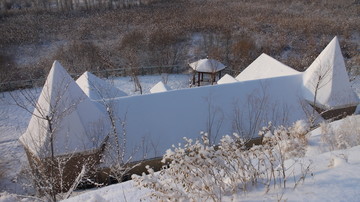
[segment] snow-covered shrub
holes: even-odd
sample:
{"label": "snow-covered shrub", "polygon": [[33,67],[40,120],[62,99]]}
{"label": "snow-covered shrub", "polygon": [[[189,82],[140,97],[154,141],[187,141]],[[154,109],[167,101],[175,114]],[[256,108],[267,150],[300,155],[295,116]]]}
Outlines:
{"label": "snow-covered shrub", "polygon": [[[285,164],[285,160],[292,158],[302,157],[305,155],[307,142],[306,134],[310,131],[310,126],[306,121],[300,120],[295,122],[292,127],[287,128],[283,126],[273,128],[270,121],[267,127],[264,127],[262,131],[259,132],[259,135],[263,135],[263,149],[262,153],[265,154],[268,159],[267,161],[270,165],[266,165],[266,169],[270,169],[270,178],[267,182],[267,187],[269,187],[271,182],[276,183],[276,176],[284,188],[286,188],[287,174],[287,170],[289,169]],[[275,174],[276,171],[277,176]]]}
{"label": "snow-covered shrub", "polygon": [[321,123],[320,128],[321,126],[321,140],[323,144],[329,148],[329,150],[344,149],[360,145],[360,117],[358,116],[349,116],[347,117],[341,121],[341,124],[337,125],[334,127],[330,124],[325,122]]}
{"label": "snow-covered shrub", "polygon": [[306,134],[310,131],[310,127],[308,123],[302,120],[295,122],[292,127],[287,128],[283,126],[278,127],[273,129],[270,121],[268,127],[264,127],[262,131],[259,132],[260,135],[263,135],[263,141],[265,144],[276,145],[275,150],[276,148],[279,152],[283,152],[285,159],[288,159],[294,157],[300,157],[304,156],[307,143]]}
{"label": "snow-covered shrub", "polygon": [[300,156],[304,154],[305,136],[308,130],[307,125],[303,122],[297,122],[291,128],[280,127],[272,129],[271,124],[262,131],[264,135],[264,144],[246,148],[245,144],[245,140],[236,134],[223,136],[217,146],[210,145],[209,140],[206,133],[202,135],[202,141],[184,138],[185,142],[183,146],[180,144],[167,151],[163,158],[163,163],[168,162],[168,168],[156,173],[152,169],[147,166],[148,176],[144,172],[142,176],[132,175],[133,179],[137,186],[153,189],[152,196],[156,199],[164,200],[219,201],[224,197],[240,192],[249,192],[253,186],[260,185],[265,185],[268,191],[270,185],[286,187],[287,169],[284,163],[285,159],[295,156]]}
{"label": "snow-covered shrub", "polygon": [[142,178],[138,176],[133,176],[134,181],[139,185],[155,190],[154,197],[164,199],[183,199],[187,200],[197,198],[211,199],[216,200],[217,198],[217,194],[221,194],[221,187],[215,186],[214,185],[219,183],[223,173],[219,172],[221,170],[216,168],[217,165],[224,164],[218,156],[214,146],[208,146],[208,140],[206,134],[203,137],[203,142],[197,141],[194,142],[190,139],[184,138],[186,144],[182,147],[179,143],[178,147],[173,146],[173,150],[168,149],[163,158],[163,162],[170,161],[169,168],[162,170],[159,174],[155,174],[151,168],[147,168],[150,175],[143,174]]}

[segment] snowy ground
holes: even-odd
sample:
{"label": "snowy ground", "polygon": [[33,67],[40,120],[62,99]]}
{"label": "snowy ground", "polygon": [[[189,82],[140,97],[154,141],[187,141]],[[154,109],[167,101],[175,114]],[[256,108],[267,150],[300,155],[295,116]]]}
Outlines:
{"label": "snowy ground", "polygon": [[[248,201],[277,200],[302,201],[306,200],[315,201],[360,201],[360,175],[359,171],[360,161],[360,145],[349,149],[329,152],[324,152],[318,149],[319,134],[315,131],[310,140],[307,156],[300,160],[306,162],[312,162],[311,169],[312,174],[307,177],[304,183],[293,190],[290,184],[286,190],[275,189],[266,194],[260,189],[255,189],[249,192],[245,196],[243,193],[234,195],[234,201],[242,200]],[[17,140],[26,128],[30,117],[29,113],[11,103],[11,98],[8,93],[0,93],[0,150],[1,154],[0,161],[1,170],[6,172],[1,175],[0,184],[0,201],[12,201],[16,199],[10,193],[25,195],[31,193],[31,189],[24,187],[19,176],[23,168],[27,163],[25,152]],[[146,194],[150,193],[150,190],[136,188],[131,181],[87,192],[72,198],[68,201],[133,201],[148,200]],[[140,93],[134,91],[134,85],[130,77],[114,78],[109,82],[130,95],[135,95]],[[169,75],[167,85],[172,89],[188,88],[190,75]],[[163,80],[161,75],[139,77],[145,93],[149,93],[150,88],[158,82]],[[358,77],[351,83],[357,94],[360,95],[360,78]],[[41,89],[31,89],[36,97],[40,94]]]}
{"label": "snowy ground", "polygon": [[[178,75],[174,74],[170,74],[168,75],[167,76],[167,86],[168,86],[173,90],[180,89],[189,88],[190,80],[191,76],[190,75],[182,74]],[[131,79],[131,77],[118,77],[120,78],[109,79],[109,82],[114,84],[113,85],[115,86],[129,95],[134,95],[139,94],[139,91],[135,92],[134,89],[135,89],[134,84]],[[143,76],[139,77],[143,90],[143,93],[146,94],[150,93],[150,89],[157,83],[164,80],[166,76],[167,75],[149,75],[147,76]]]}
{"label": "snowy ground", "polygon": [[[310,172],[303,183],[300,183],[296,189],[293,189],[295,183],[289,183],[286,190],[277,188],[266,194],[262,188],[255,188],[247,193],[240,193],[226,199],[230,201],[286,201],[360,201],[360,174],[358,171],[360,164],[360,145],[346,150],[341,150],[323,153],[313,154],[297,160],[305,163],[311,162]],[[67,202],[86,201],[150,201],[149,196],[150,190],[144,188],[140,189],[134,186],[131,180],[127,182],[111,186],[88,192],[66,200]],[[295,160],[291,159],[285,163],[291,166]],[[298,177],[303,173],[295,171],[294,176]],[[319,134],[314,134],[315,138]]]}

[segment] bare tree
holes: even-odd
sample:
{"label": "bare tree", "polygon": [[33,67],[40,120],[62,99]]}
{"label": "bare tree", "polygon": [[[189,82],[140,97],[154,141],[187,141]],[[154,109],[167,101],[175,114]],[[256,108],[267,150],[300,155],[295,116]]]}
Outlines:
{"label": "bare tree", "polygon": [[235,71],[240,72],[254,59],[256,55],[257,51],[256,47],[255,40],[245,35],[246,36],[242,36],[234,38],[230,48],[231,52],[231,55],[229,63],[234,68],[236,68]]}
{"label": "bare tree", "polygon": [[108,174],[111,177],[115,178],[119,182],[121,182],[126,174],[131,170],[141,164],[141,162],[136,163],[132,163],[133,157],[136,153],[140,151],[140,146],[136,146],[130,154],[126,152],[128,147],[127,142],[127,132],[126,128],[127,118],[127,112],[125,112],[123,117],[119,117],[117,112],[118,112],[116,101],[117,100],[111,99],[115,97],[112,90],[110,85],[108,89],[106,86],[100,86],[96,84],[96,82],[89,80],[90,88],[96,92],[100,96],[100,100],[97,101],[106,109],[107,116],[110,122],[111,128],[110,139],[107,143],[103,157],[103,161],[105,162],[105,167],[108,167],[110,170]]}
{"label": "bare tree", "polygon": [[166,31],[162,30],[156,30],[150,34],[148,43],[149,51],[149,64],[157,66],[170,66],[177,65],[183,59],[184,55],[185,39],[178,35],[174,34],[174,32]]}
{"label": "bare tree", "polygon": [[318,92],[331,81],[331,77],[330,72],[331,74],[331,69],[330,65],[324,64],[320,64],[319,68],[315,73],[315,80],[312,81],[312,84],[314,88],[314,96],[312,104],[314,107],[314,111],[317,105],[317,100]]}
{"label": "bare tree", "polygon": [[[113,145],[109,144],[108,145],[110,152],[108,155],[110,156],[106,157],[111,159],[110,171],[109,175],[114,178],[119,182],[123,181],[124,180],[124,176],[129,173],[129,171],[137,167],[141,164],[141,161],[139,162],[134,163],[134,161],[133,157],[134,157],[136,153],[140,151],[140,146],[135,146],[132,151],[131,153],[127,153],[127,147],[128,149],[127,140],[126,119],[126,113],[124,118],[119,120],[121,127],[121,133],[116,133],[115,141],[118,148],[116,148],[117,152],[115,153],[111,152]],[[146,156],[146,154],[143,155]]]}
{"label": "bare tree", "polygon": [[224,120],[224,116],[223,112],[219,106],[215,106],[212,102],[212,96],[210,95],[209,97],[205,98],[205,100],[207,104],[207,111],[208,113],[206,123],[206,131],[208,140],[211,145],[215,144],[217,141],[218,136]]}
{"label": "bare tree", "polygon": [[260,91],[255,91],[247,96],[247,102],[246,100],[247,107],[243,107],[243,104],[236,101],[234,104],[234,110],[233,127],[234,131],[238,134],[243,138],[247,140],[254,138],[254,136],[259,130],[261,126],[265,125],[264,121],[267,120],[266,116],[266,112],[268,109],[269,104],[269,100],[265,84],[261,84],[261,88]]}
{"label": "bare tree", "polygon": [[141,64],[141,58],[144,56],[141,54],[142,50],[146,44],[145,37],[141,32],[137,31],[133,31],[125,35],[121,42],[121,44],[119,48],[122,50],[122,57],[126,66],[130,69],[130,74],[134,83],[135,91],[140,91],[140,94],[142,94],[142,87],[139,79],[138,76],[140,72],[139,67]]}
{"label": "bare tree", "polygon": [[168,80],[169,74],[165,73],[163,73],[161,75],[162,81],[166,86],[168,82]]}
{"label": "bare tree", "polygon": [[309,85],[311,93],[313,93],[313,99],[311,103],[311,104],[313,108],[309,118],[311,125],[314,125],[316,120],[319,117],[315,117],[317,116],[316,110],[317,111],[321,114],[320,115],[328,111],[318,104],[318,95],[321,90],[331,81],[331,65],[327,63],[323,63],[323,62],[319,60],[318,63],[318,67],[313,73],[311,80],[309,81]]}

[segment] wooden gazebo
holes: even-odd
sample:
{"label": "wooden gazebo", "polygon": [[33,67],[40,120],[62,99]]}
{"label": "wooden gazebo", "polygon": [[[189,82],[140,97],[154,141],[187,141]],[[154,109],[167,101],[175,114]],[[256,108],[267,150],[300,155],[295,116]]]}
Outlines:
{"label": "wooden gazebo", "polygon": [[204,81],[204,74],[210,75],[210,82],[212,86],[216,80],[218,73],[218,77],[220,80],[221,76],[221,71],[225,69],[226,66],[218,61],[213,59],[202,59],[195,62],[189,64],[189,65],[193,70],[193,75],[192,84],[194,85],[197,83],[198,86],[200,86],[201,82]]}

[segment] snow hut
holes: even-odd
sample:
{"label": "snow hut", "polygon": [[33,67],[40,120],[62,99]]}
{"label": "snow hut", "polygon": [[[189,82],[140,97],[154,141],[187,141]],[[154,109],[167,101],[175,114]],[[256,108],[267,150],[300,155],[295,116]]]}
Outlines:
{"label": "snow hut", "polygon": [[62,66],[59,62],[55,61],[50,71],[34,110],[27,129],[23,135],[19,139],[23,145],[27,154],[30,165],[40,182],[41,186],[51,186],[58,192],[65,191],[71,187],[82,168],[85,164],[91,171],[91,167],[99,162],[109,131],[107,116],[101,112],[83,92]]}
{"label": "snow hut", "polygon": [[[226,66],[219,62],[219,61],[212,59],[202,59],[195,62],[189,64],[189,65],[193,70],[193,76],[192,83],[194,86],[196,82],[199,87],[202,81],[204,81],[204,74],[206,75],[210,75],[210,79],[209,81],[212,85],[216,80],[216,76],[218,73],[219,77],[220,80],[221,76],[221,71],[225,69]],[[197,75],[197,82],[196,79],[196,73]]]}
{"label": "snow hut", "polygon": [[334,37],[330,43],[325,48],[303,74],[303,91],[304,99],[307,101],[321,113],[324,118],[330,118],[340,116],[344,114],[353,114],[359,102],[359,99],[352,89],[345,66],[344,59],[342,55],[339,43],[338,38]]}

